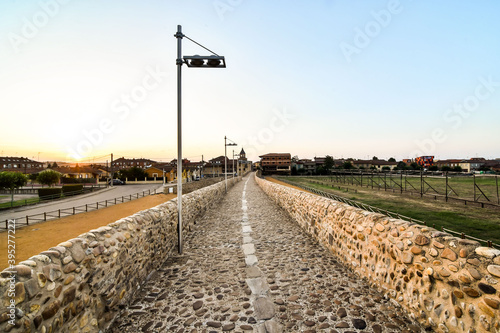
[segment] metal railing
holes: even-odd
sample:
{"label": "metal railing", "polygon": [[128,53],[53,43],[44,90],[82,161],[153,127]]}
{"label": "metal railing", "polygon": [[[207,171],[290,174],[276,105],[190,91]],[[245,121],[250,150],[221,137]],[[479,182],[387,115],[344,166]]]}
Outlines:
{"label": "metal railing", "polygon": [[74,191],[68,192],[62,192],[50,195],[40,197],[28,198],[21,200],[16,200],[3,203],[2,205],[5,205],[5,207],[0,206],[0,210],[9,209],[15,207],[19,207],[33,205],[61,199],[65,199],[69,197],[81,194],[89,193],[102,188],[99,186],[94,186],[90,187],[85,187],[81,190]]}
{"label": "metal railing", "polygon": [[[391,218],[395,218],[403,220],[408,222],[412,222],[424,225],[428,225],[426,222],[383,209],[372,206],[331,193],[326,192],[307,186],[303,185],[299,183],[295,183],[285,179],[281,178],[279,180],[290,185],[298,187],[315,194],[335,200],[349,205],[354,207],[368,211],[385,215]],[[500,244],[496,244],[488,240],[481,239],[448,229],[443,228],[442,226],[441,231],[446,232],[457,236],[463,239],[469,239],[484,243],[489,247],[494,247],[500,249]],[[435,224],[431,226],[436,229]]]}
{"label": "metal railing", "polygon": [[[43,222],[51,219],[55,219],[67,216],[73,215],[84,212],[88,212],[104,208],[121,203],[144,197],[148,195],[157,194],[157,190],[155,188],[154,193],[150,190],[128,195],[102,201],[98,201],[94,203],[77,206],[40,213],[38,214],[26,215],[25,218],[19,219],[15,219],[17,225],[15,226],[30,225],[30,223]],[[8,227],[8,221],[13,219],[6,219],[5,222],[5,229],[9,228]],[[23,224],[21,221],[22,219],[24,222]]]}

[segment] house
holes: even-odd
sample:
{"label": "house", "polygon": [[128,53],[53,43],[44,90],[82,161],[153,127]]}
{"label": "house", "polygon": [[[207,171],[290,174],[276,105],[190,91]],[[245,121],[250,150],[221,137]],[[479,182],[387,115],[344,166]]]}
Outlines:
{"label": "house", "polygon": [[82,179],[98,178],[102,175],[103,171],[92,167],[86,166],[79,166],[78,164],[74,167],[61,167],[49,168],[49,170],[53,170],[60,173],[63,177],[72,178],[84,178]]}
{"label": "house", "polygon": [[492,170],[492,171],[499,172],[500,172],[500,159],[495,159],[497,160],[486,160],[483,166]]}
{"label": "house", "polygon": [[434,162],[434,166],[435,165],[439,168],[447,167],[454,168],[461,165],[459,164],[463,161],[460,159],[446,159],[444,160],[438,160]]}
{"label": "house", "polygon": [[301,159],[297,162],[300,163],[302,165],[303,173],[312,175],[316,170],[316,162],[310,159]]}
{"label": "house", "polygon": [[259,156],[261,159],[261,166],[263,174],[280,174],[291,175],[291,153],[269,153],[264,155]]}
{"label": "house", "polygon": [[0,171],[17,171],[26,174],[38,173],[44,169],[42,162],[38,162],[24,157],[18,157],[0,156]]}
{"label": "house", "polygon": [[145,170],[145,171],[148,175],[149,178],[153,178],[162,179],[164,174],[166,182],[172,182],[175,180],[176,174],[176,167],[168,163],[160,164],[159,163],[146,169]]}
{"label": "house", "polygon": [[362,169],[374,169],[380,171],[386,169],[387,167],[391,170],[395,169],[399,163],[395,162],[391,162],[383,160],[356,160],[351,163],[356,167]]}
{"label": "house", "polygon": [[459,164],[463,171],[468,172],[476,171],[480,169],[486,162],[487,161],[483,158],[472,158],[468,160],[462,160]]}
{"label": "house", "polygon": [[128,169],[134,167],[138,167],[144,169],[145,169],[158,162],[152,160],[143,158],[135,159],[136,158],[130,159],[122,157],[113,161],[111,164],[114,170]]}
{"label": "house", "polygon": [[416,157],[415,162],[420,166],[424,168],[427,168],[433,165],[434,156],[419,156],[421,157]]}

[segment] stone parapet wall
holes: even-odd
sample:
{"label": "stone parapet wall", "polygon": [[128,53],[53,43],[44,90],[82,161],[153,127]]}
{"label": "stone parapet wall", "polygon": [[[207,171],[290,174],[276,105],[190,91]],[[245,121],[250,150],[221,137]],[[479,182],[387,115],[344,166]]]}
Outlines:
{"label": "stone parapet wall", "polygon": [[500,250],[484,247],[474,241],[460,239],[432,228],[366,211],[332,200],[267,181],[256,177],[258,184],[276,203],[287,211],[301,226],[310,235],[316,239],[361,277],[366,279],[394,302],[400,304],[411,316],[425,327],[437,332],[500,332],[499,292],[500,288]]}
{"label": "stone parapet wall", "polygon": [[[177,241],[177,200],[175,199],[149,209],[145,210],[110,224],[88,232],[32,257],[0,273],[0,292],[2,305],[0,312],[0,332],[98,332],[105,329],[111,324],[119,310],[129,304],[134,294],[160,265],[167,260]],[[183,229],[185,234],[209,206],[221,199],[225,193],[224,183],[220,182],[183,196]]]}

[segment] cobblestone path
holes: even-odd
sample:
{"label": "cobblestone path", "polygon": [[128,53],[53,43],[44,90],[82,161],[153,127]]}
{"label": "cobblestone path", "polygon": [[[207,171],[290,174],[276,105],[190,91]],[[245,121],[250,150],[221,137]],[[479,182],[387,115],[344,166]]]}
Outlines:
{"label": "cobblestone path", "polygon": [[422,332],[421,327],[414,323],[399,309],[338,262],[331,254],[312,239],[304,234],[296,223],[267,197],[258,186],[252,174],[229,190],[227,196],[200,219],[185,241],[183,255],[174,254],[166,263],[146,284],[130,307],[124,310],[110,331],[116,332],[321,332]]}

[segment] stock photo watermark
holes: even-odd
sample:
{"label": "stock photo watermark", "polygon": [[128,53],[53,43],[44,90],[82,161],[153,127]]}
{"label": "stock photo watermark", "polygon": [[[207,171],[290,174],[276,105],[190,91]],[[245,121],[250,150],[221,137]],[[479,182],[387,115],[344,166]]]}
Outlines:
{"label": "stock photo watermark", "polygon": [[340,49],[345,58],[348,63],[351,63],[354,55],[358,55],[366,48],[370,45],[372,41],[380,35],[382,31],[390,25],[393,19],[393,17],[399,14],[403,11],[403,7],[399,0],[390,0],[387,4],[386,8],[376,11],[371,11],[370,15],[373,19],[366,23],[363,28],[357,27],[354,28],[355,34],[351,43],[343,41],[339,44]]}
{"label": "stock photo watermark", "polygon": [[8,236],[7,248],[8,266],[10,269],[10,276],[7,278],[9,282],[8,283],[7,295],[9,299],[9,302],[7,306],[7,311],[8,323],[15,326],[16,310],[16,273],[15,269],[16,261],[16,241],[15,237],[16,229],[15,220],[11,219],[7,220]]}
{"label": "stock photo watermark", "polygon": [[248,156],[249,155],[257,155],[258,151],[262,151],[269,144],[274,141],[277,134],[281,133],[291,124],[291,120],[295,119],[297,116],[284,108],[280,110],[275,108],[272,111],[273,116],[270,118],[268,126],[261,128],[256,135],[249,136],[242,142],[242,146],[244,146]]}
{"label": "stock photo watermark", "polygon": [[[142,78],[141,83],[135,86],[127,93],[123,93],[110,104],[110,109],[121,121],[125,121],[130,115],[133,109],[136,109],[142,102],[146,100],[150,93],[160,86],[167,76],[167,72],[163,71],[158,66],[154,67],[148,66],[145,69],[146,73]],[[83,138],[77,142],[74,146],[67,146],[66,149],[69,156],[75,159],[80,159],[90,154],[94,148],[103,144],[105,137],[113,132],[116,127],[113,122],[113,118],[109,117],[101,120],[96,127],[89,130],[85,129],[80,132]]]}
{"label": "stock photo watermark", "polygon": [[236,7],[240,6],[243,2],[243,0],[217,0],[213,2],[213,6],[218,16],[221,21],[224,21],[225,15],[230,12],[234,11]]}
{"label": "stock photo watermark", "polygon": [[19,33],[10,32],[7,37],[16,53],[20,53],[20,47],[26,44],[31,40],[38,36],[39,32],[49,24],[50,20],[58,15],[62,6],[70,2],[72,0],[47,0],[38,2],[39,9],[30,17],[23,17],[22,21],[22,25]]}
{"label": "stock photo watermark", "polygon": [[[451,124],[451,129],[458,130],[466,119],[476,111],[477,111],[481,104],[492,96],[500,86],[500,82],[495,81],[490,75],[488,78],[481,77],[477,78],[479,82],[476,86],[473,93],[465,97],[460,103],[456,103],[450,108],[445,111],[443,115],[443,119],[447,124]],[[437,145],[444,143],[449,138],[445,130],[441,127],[436,127],[431,132],[430,137],[422,140],[415,140],[414,143],[419,148],[412,152],[410,156],[434,155]]]}

